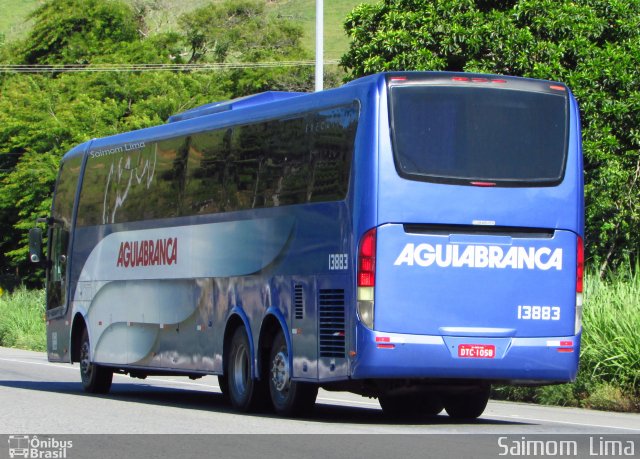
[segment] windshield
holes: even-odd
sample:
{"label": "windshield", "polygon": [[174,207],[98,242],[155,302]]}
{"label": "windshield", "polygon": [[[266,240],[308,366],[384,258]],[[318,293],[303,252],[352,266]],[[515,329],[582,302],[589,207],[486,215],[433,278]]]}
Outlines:
{"label": "windshield", "polygon": [[567,149],[568,112],[568,99],[565,92],[557,94],[470,86],[408,85],[390,87],[390,123],[396,166],[400,175],[408,179],[466,184],[486,183],[498,186],[548,186],[558,184],[562,179]]}

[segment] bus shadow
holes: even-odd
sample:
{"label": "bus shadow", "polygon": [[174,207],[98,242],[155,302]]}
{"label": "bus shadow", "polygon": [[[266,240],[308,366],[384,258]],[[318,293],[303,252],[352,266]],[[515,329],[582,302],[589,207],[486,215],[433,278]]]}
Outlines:
{"label": "bus shadow", "polygon": [[[86,394],[79,382],[27,381],[17,380],[0,380],[0,387],[74,395],[153,405],[221,413],[237,413],[221,393],[198,390],[160,387],[143,383],[118,383],[113,385],[109,394],[102,395]],[[336,424],[347,423],[365,425],[443,425],[459,424],[520,426],[533,424],[521,421],[507,421],[481,418],[462,422],[451,419],[444,412],[437,416],[420,418],[402,419],[386,417],[379,408],[336,405],[318,401],[312,413],[298,418],[305,422],[331,423]],[[244,415],[248,416],[281,419],[268,409]]]}

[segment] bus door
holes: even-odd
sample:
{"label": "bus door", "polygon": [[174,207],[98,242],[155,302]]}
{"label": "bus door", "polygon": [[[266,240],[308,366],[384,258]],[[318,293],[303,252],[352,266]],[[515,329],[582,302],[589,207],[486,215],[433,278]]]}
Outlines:
{"label": "bus door", "polygon": [[75,200],[79,174],[82,163],[82,155],[77,155],[62,163],[59,173],[54,194],[51,216],[47,219],[49,224],[48,237],[48,248],[46,268],[46,316],[48,321],[47,338],[48,357],[50,361],[70,361],[70,337],[68,313],[68,309],[70,286],[69,276],[73,209]]}

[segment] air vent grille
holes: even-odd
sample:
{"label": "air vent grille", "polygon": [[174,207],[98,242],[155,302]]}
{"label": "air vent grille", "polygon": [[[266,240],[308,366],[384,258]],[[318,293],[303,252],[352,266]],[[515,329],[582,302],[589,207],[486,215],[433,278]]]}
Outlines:
{"label": "air vent grille", "polygon": [[323,289],[319,291],[319,335],[320,347],[319,351],[320,357],[334,357],[345,358],[345,297],[344,290],[340,289]]}
{"label": "air vent grille", "polygon": [[302,285],[296,284],[294,287],[294,311],[295,319],[304,319],[304,302],[303,289]]}

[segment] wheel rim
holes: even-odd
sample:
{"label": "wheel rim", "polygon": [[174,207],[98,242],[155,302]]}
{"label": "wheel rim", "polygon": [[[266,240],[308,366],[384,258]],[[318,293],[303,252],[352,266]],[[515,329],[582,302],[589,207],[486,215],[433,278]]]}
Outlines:
{"label": "wheel rim", "polygon": [[92,366],[90,361],[89,342],[85,340],[81,345],[80,354],[80,368],[82,375],[86,377],[90,377],[92,369]]}
{"label": "wheel rim", "polygon": [[248,384],[249,374],[249,354],[246,346],[242,345],[237,348],[237,349],[233,363],[233,384],[237,394],[243,395],[246,393]]}
{"label": "wheel rim", "polygon": [[284,396],[287,394],[290,386],[290,375],[288,359],[286,354],[282,351],[279,351],[273,358],[271,370],[271,380],[276,391]]}

